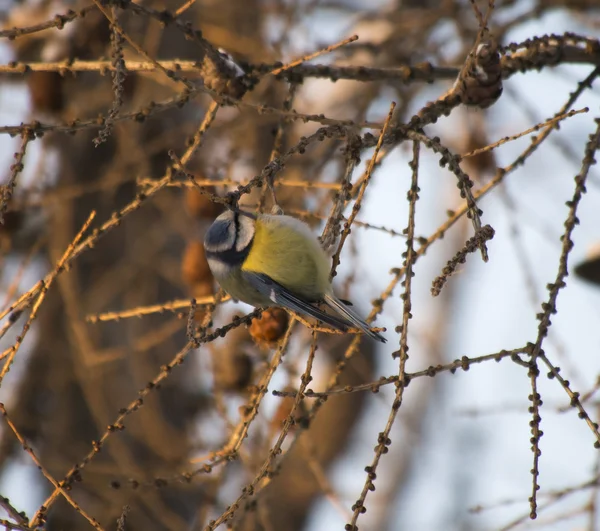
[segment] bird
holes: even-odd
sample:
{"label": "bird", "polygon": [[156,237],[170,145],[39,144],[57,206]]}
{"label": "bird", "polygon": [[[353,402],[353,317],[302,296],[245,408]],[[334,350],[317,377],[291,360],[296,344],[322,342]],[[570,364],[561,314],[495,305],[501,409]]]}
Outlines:
{"label": "bird", "polygon": [[[219,284],[232,298],[256,307],[278,306],[297,313],[310,316],[339,331],[346,332],[350,328],[357,328],[373,339],[385,343],[386,339],[379,333],[370,329],[369,325],[350,308],[350,303],[341,300],[335,296],[330,278],[330,259],[307,224],[289,215],[255,214],[240,209],[227,210],[217,217],[206,232],[204,242],[205,253],[211,272]],[[333,315],[319,308],[323,303],[337,314]]]}

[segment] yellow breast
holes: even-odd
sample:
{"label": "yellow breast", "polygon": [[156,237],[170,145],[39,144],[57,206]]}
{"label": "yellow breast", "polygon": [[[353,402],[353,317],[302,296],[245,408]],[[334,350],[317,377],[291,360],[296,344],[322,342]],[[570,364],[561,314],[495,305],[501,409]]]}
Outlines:
{"label": "yellow breast", "polygon": [[252,247],[242,267],[245,270],[266,274],[275,281],[299,295],[311,300],[319,300],[329,289],[329,259],[307,227],[298,220],[287,216],[265,216],[258,218],[255,227],[255,233]]}

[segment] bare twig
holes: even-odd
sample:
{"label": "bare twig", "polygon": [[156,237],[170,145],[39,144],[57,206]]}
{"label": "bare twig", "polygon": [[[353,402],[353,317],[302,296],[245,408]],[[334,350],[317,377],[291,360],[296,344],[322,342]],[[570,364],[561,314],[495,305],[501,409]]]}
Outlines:
{"label": "bare twig", "polygon": [[[406,270],[404,294],[402,294],[403,306],[402,324],[400,328],[400,349],[392,355],[399,359],[398,382],[404,382],[406,362],[408,358],[408,327],[409,321],[412,317],[412,288],[413,266],[416,256],[414,247],[415,219],[416,203],[419,197],[418,175],[420,146],[419,141],[413,141],[413,157],[410,165],[412,172],[411,186],[408,193],[409,209],[408,225],[406,230],[407,238],[404,266]],[[351,521],[346,528],[350,531],[357,531],[358,527],[356,524],[360,514],[366,513],[365,502],[369,491],[375,491],[375,480],[378,466],[383,454],[387,453],[391,442],[389,435],[403,400],[405,385],[397,385],[394,400],[384,430],[379,433],[374,457],[370,465],[365,468],[367,475],[361,494],[352,507],[353,513]]]}
{"label": "bare twig", "polygon": [[29,142],[35,138],[35,137],[29,130],[25,129],[22,134],[22,140],[20,148],[18,152],[14,154],[15,162],[10,166],[11,174],[7,183],[8,184],[2,186],[0,209],[0,223],[4,224],[4,215],[8,208],[13,195],[14,190],[16,186],[16,181],[18,176],[22,171],[24,166],[23,162]]}
{"label": "bare twig", "polygon": [[333,276],[340,262],[340,256],[345,242],[351,231],[352,224],[359,213],[366,189],[370,182],[376,161],[383,143],[384,138],[391,121],[396,104],[392,101],[388,114],[377,143],[374,154],[370,160],[366,173],[366,178],[362,183],[350,215],[344,225],[337,248],[332,260],[331,276]]}
{"label": "bare twig", "polygon": [[358,40],[358,35],[354,35],[337,43],[312,53],[304,56],[291,62],[276,68],[270,73],[276,76],[284,71],[292,68],[315,58],[320,56],[331,52],[341,47]]}
{"label": "bare twig", "polygon": [[[37,457],[31,447],[17,429],[9,417],[4,404],[0,403],[0,413],[4,416],[5,421],[21,445],[23,449],[31,458],[34,463],[44,476],[78,513],[82,515],[93,527],[99,531],[104,531],[97,520],[92,517],[74,500],[61,483],[56,480],[52,476],[42,464]],[[37,522],[42,520],[38,517],[34,516],[31,527],[35,527]]]}
{"label": "bare twig", "polygon": [[10,369],[11,365],[31,326],[36,317],[40,307],[47,293],[55,279],[58,275],[66,270],[67,263],[74,253],[77,245],[80,240],[89,227],[95,216],[95,212],[92,212],[61,258],[58,262],[55,268],[44,280],[39,283],[39,293],[20,335],[14,344],[0,355],[0,359],[7,358],[0,372],[0,385]]}

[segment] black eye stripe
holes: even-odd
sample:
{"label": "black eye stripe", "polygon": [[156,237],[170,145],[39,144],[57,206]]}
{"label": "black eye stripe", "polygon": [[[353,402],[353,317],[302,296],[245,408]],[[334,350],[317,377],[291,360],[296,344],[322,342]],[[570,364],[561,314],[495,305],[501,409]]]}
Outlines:
{"label": "black eye stripe", "polygon": [[237,244],[238,239],[240,235],[240,230],[239,215],[236,211],[234,214],[233,220],[235,229],[234,246],[234,248]]}
{"label": "black eye stripe", "polygon": [[224,251],[206,251],[206,257],[214,259],[231,266],[240,266],[244,262],[248,255],[250,251],[251,246],[247,246],[246,248],[241,251],[236,251],[235,247]]}

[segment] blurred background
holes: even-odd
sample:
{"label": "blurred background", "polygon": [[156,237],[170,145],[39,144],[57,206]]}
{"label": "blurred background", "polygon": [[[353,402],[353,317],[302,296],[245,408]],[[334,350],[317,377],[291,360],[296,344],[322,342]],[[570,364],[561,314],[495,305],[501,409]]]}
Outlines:
{"label": "blurred background", "polygon": [[[269,162],[283,154],[284,167],[277,168],[275,191],[284,212],[309,222],[318,236],[337,203],[349,217],[374,147],[363,147],[349,180],[354,187],[342,203],[352,135],[379,134],[392,100],[397,103],[392,126],[408,122],[425,104],[447,93],[477,39],[480,26],[472,2],[460,0],[213,1],[145,0],[121,3],[56,0],[3,1],[0,11],[0,160],[4,225],[0,226],[2,358],[0,397],[17,432],[29,443],[48,475],[60,481],[124,413],[125,430],[114,429],[80,474],[67,476],[75,509],[44,477],[6,422],[0,423],[0,489],[6,529],[25,529],[29,524],[10,507],[33,519],[41,507],[45,530],[92,529],[77,507],[98,521],[98,529],[208,530],[244,492],[225,527],[243,530],[334,530],[349,526],[394,399],[395,386],[332,394],[324,403],[307,397],[292,410],[293,398],[272,395],[273,390],[296,392],[313,356],[311,390],[360,385],[397,375],[404,288],[394,269],[404,266],[412,141],[388,149],[371,176],[334,280],[336,291],[365,315],[383,303],[373,325],[387,328],[385,346],[365,340],[352,347],[353,336],[312,333],[300,324],[283,340],[290,318],[278,309],[186,353],[190,327],[208,327],[208,333],[253,310],[230,300],[190,312],[190,298],[207,302],[217,291],[200,245],[206,228],[224,208],[175,171],[172,151],[204,190],[221,197],[262,172]],[[571,109],[590,109],[563,120],[521,165],[511,166],[533,142],[529,134],[460,162],[477,191],[498,181],[479,202],[483,222],[495,228],[486,264],[478,253],[469,254],[436,298],[431,296],[431,283],[474,232],[464,215],[443,234],[431,237],[463,204],[454,175],[431,149],[421,145],[414,247],[429,246],[414,265],[407,373],[535,343],[547,284],[556,280],[568,210],[589,138],[600,115],[600,84],[591,74],[600,63],[600,8],[595,0],[498,0],[487,24],[499,47],[504,80],[502,97],[488,109],[459,106],[423,130],[456,154],[464,154],[524,131],[559,114],[572,93],[588,78]],[[542,397],[537,520],[529,520],[532,473],[530,380],[527,368],[507,358],[413,379],[406,390],[375,479],[356,525],[365,530],[600,529],[598,489],[600,464],[595,435],[578,415],[562,385],[541,365],[537,391]],[[600,409],[595,394],[600,382],[600,264],[593,249],[600,241],[600,174],[592,167],[578,212],[566,288],[561,291],[544,350],[595,421]],[[12,304],[52,271],[93,210],[92,242],[56,276],[27,331],[38,291],[15,310]],[[360,39],[277,75],[268,74],[276,67],[354,35]],[[241,197],[244,207],[271,209],[271,197],[264,185]],[[298,150],[295,145],[325,126],[330,133]],[[527,39],[568,32],[583,37],[545,39],[543,47]],[[150,388],[136,407],[137,393],[160,374],[160,389]],[[531,56],[518,68],[508,60],[516,49]],[[234,99],[221,107],[203,86]],[[184,366],[164,369],[183,350]],[[271,453],[282,433],[281,456]],[[474,2],[484,14],[489,4]]]}

